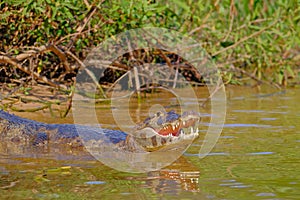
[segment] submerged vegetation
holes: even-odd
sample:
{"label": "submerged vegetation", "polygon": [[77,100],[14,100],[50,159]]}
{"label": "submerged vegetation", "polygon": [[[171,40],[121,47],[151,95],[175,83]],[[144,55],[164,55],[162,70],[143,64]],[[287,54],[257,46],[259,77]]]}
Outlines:
{"label": "submerged vegetation", "polygon": [[[31,93],[31,87],[37,83],[41,83],[54,89],[66,86],[64,90],[67,94],[71,93],[76,74],[90,50],[106,39],[127,30],[144,27],[161,27],[177,31],[193,38],[201,44],[220,69],[225,84],[268,84],[279,88],[283,86],[295,86],[300,84],[300,46],[299,29],[300,14],[299,1],[295,0],[268,0],[264,1],[248,0],[239,1],[231,0],[220,1],[216,0],[182,1],[183,0],[161,1],[143,0],[137,1],[105,0],[65,0],[3,0],[0,4],[0,81],[3,86],[2,90],[8,90],[5,99],[17,91],[22,91],[25,95]],[[120,69],[107,73],[112,76],[121,77],[120,71],[127,69],[123,65],[114,65]],[[164,53],[160,51],[161,57],[166,62]]]}

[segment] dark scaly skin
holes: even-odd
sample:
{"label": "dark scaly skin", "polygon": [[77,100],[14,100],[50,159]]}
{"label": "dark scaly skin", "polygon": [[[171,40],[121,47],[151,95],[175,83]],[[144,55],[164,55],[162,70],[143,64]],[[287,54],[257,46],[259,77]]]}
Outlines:
{"label": "dark scaly skin", "polygon": [[137,126],[130,134],[117,130],[101,129],[85,126],[70,124],[48,124],[22,118],[8,113],[0,109],[0,142],[12,143],[25,146],[43,146],[51,144],[66,145],[73,147],[79,147],[93,143],[93,145],[100,145],[104,143],[109,143],[113,145],[117,148],[121,148],[132,152],[145,151],[153,151],[169,144],[179,143],[182,140],[189,140],[193,139],[198,135],[197,131],[191,132],[189,130],[196,130],[195,127],[200,118],[198,114],[193,112],[188,112],[181,115],[177,114],[173,111],[167,112],[159,112],[148,118]]}

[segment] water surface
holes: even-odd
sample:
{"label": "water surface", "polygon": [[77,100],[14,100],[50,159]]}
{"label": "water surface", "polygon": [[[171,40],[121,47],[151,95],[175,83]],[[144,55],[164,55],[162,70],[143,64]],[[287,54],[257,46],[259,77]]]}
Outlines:
{"label": "water surface", "polygon": [[[226,122],[221,136],[212,152],[203,159],[199,159],[198,151],[203,142],[205,131],[210,124],[209,119],[210,113],[208,108],[200,108],[203,119],[201,125],[201,136],[195,141],[183,156],[171,165],[158,171],[145,173],[124,173],[110,168],[86,154],[70,150],[67,154],[58,152],[51,154],[40,152],[29,154],[11,155],[4,152],[0,152],[0,199],[275,199],[300,199],[300,154],[299,150],[300,140],[299,134],[300,130],[300,93],[299,89],[289,89],[284,92],[274,92],[269,88],[260,90],[242,87],[227,87],[227,111]],[[178,109],[176,98],[169,94],[159,93],[139,104],[134,99],[130,104],[130,114],[134,121],[140,121],[148,116],[149,108],[155,109],[152,105],[161,105],[167,109]],[[112,128],[118,128],[114,121],[109,104],[98,104],[97,113],[103,127]],[[47,113],[17,113],[21,116],[50,123],[72,123],[72,114],[66,119],[60,120],[53,118]],[[204,98],[207,91],[199,87],[196,91],[200,101]]]}

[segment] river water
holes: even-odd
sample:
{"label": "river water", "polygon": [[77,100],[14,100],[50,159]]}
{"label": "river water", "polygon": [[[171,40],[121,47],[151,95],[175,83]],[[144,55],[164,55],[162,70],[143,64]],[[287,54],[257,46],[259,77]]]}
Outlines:
{"label": "river water", "polygon": [[[220,138],[212,151],[205,157],[200,159],[198,153],[204,140],[202,136],[209,125],[207,118],[210,114],[209,107],[200,108],[203,119],[200,125],[200,136],[180,158],[169,166],[160,170],[146,173],[131,173],[118,171],[106,166],[92,157],[70,150],[66,153],[56,152],[50,155],[46,153],[12,155],[0,151],[0,199],[275,199],[300,199],[300,110],[300,89],[289,89],[279,92],[269,88],[262,89],[241,87],[227,87],[226,120]],[[167,110],[176,109],[177,102],[171,94],[161,92],[138,103],[135,99],[130,104],[130,114],[135,122],[146,118],[150,109],[159,109],[159,105]],[[97,115],[105,128],[118,128],[111,113],[112,108],[110,104],[99,103],[96,107]],[[47,113],[15,113],[21,116],[49,123],[73,123],[72,114],[65,119],[55,119]],[[208,94],[203,88],[195,89],[200,101]]]}

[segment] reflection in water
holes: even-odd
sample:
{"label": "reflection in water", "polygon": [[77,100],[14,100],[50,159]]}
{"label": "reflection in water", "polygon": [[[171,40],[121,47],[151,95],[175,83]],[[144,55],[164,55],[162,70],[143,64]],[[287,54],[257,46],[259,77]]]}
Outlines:
{"label": "reflection in water", "polygon": [[189,163],[187,162],[185,158],[181,157],[175,162],[170,166],[166,168],[159,171],[154,172],[150,172],[146,175],[148,176],[145,186],[150,188],[157,193],[166,193],[179,194],[183,190],[193,192],[199,192],[199,178],[200,174],[199,170]]}

